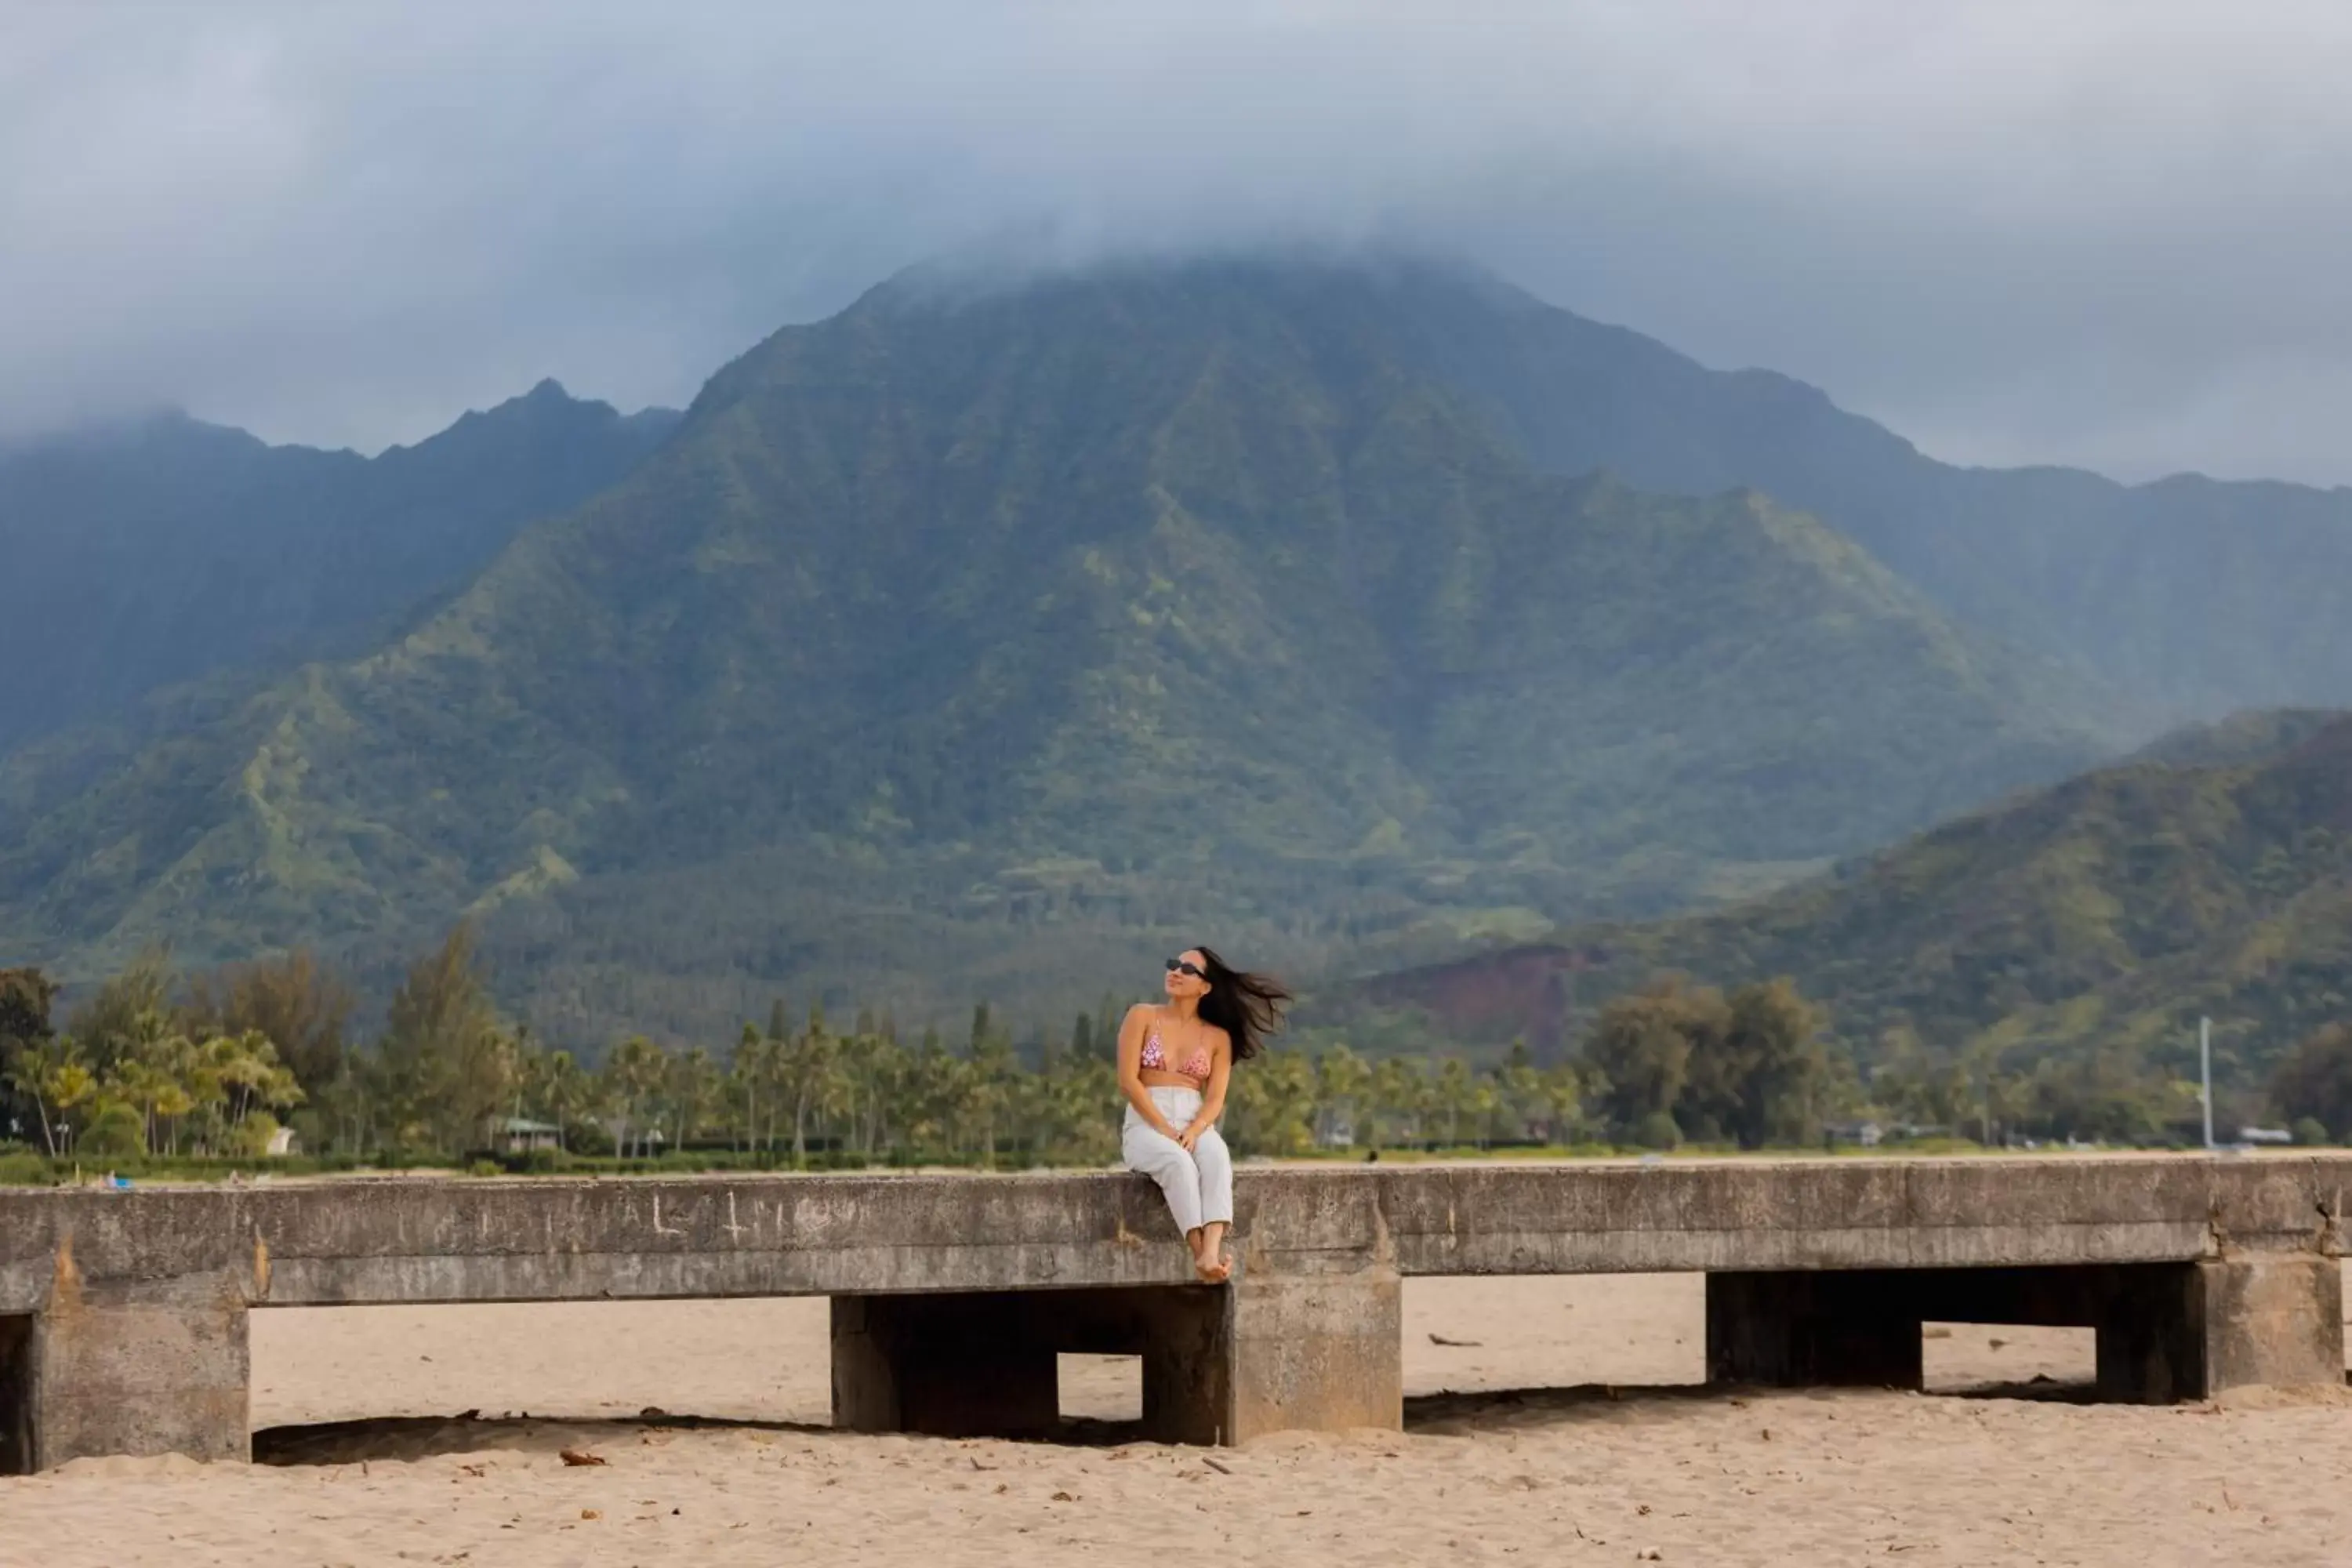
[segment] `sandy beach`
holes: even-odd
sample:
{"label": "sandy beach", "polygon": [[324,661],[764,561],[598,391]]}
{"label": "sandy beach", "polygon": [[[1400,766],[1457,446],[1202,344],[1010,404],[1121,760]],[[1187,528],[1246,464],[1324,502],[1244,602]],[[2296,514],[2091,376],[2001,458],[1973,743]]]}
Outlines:
{"label": "sandy beach", "polygon": [[[838,1435],[826,1431],[825,1305],[819,1300],[279,1310],[253,1318],[254,1423],[274,1464],[205,1466],[176,1458],[82,1460],[51,1475],[0,1480],[0,1564],[68,1568],[210,1563],[751,1564],[815,1557],[877,1563],[1094,1563],[1199,1552],[1235,1562],[1386,1563],[1521,1560],[1748,1564],[1922,1561],[1960,1563],[2344,1563],[2352,1553],[2352,1399],[2249,1393],[2217,1405],[2147,1410],[2071,1403],[2064,1390],[2091,1373],[2088,1331],[1930,1327],[1930,1394],[1736,1394],[1695,1392],[1703,1321],[1693,1276],[1412,1281],[1407,1294],[1408,1431],[1276,1439],[1222,1453],[1118,1442],[1060,1446]],[[1088,1436],[1139,1412],[1132,1363],[1072,1356],[1064,1363],[1065,1410]],[[415,1420],[321,1431],[317,1424],[397,1415]],[[648,1410],[750,1425],[668,1425]],[[566,1465],[565,1447],[605,1463]]]}

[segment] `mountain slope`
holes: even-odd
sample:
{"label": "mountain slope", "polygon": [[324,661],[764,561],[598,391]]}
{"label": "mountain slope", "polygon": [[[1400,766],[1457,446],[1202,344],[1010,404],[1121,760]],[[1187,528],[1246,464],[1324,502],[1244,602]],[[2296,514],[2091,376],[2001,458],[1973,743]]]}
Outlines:
{"label": "mountain slope", "polygon": [[469,414],[433,438],[368,459],[352,453],[270,447],[246,434],[173,415],[0,453],[0,557],[10,563],[9,615],[0,617],[0,752],[39,734],[120,716],[146,693],[221,669],[289,668],[299,658],[361,651],[433,596],[463,584],[530,521],[566,510],[626,472],[666,436],[677,416],[658,409],[624,418],[604,404],[577,402],[551,382],[487,412]]}
{"label": "mountain slope", "polygon": [[1352,308],[1384,318],[1418,363],[1468,395],[1537,464],[1561,474],[1607,468],[1642,489],[1703,495],[1748,485],[1821,518],[1965,623],[2077,663],[2104,680],[2143,731],[2252,707],[2352,705],[2352,640],[2340,634],[2352,614],[2352,489],[2177,477],[2130,488],[2077,469],[1969,469],[1936,462],[1883,426],[1839,409],[1820,391],[1769,371],[1712,372],[1640,333],[1591,322],[1491,279],[1446,280],[1428,266],[1368,267]]}
{"label": "mountain slope", "polygon": [[1554,1044],[1601,1000],[1665,969],[1729,983],[1785,973],[1832,1007],[1836,1030],[1868,1063],[1889,1031],[1908,1031],[1935,1051],[2023,1046],[2063,1054],[2126,1047],[2178,1065],[2192,1054],[2196,1017],[2215,1018],[2219,1072],[2245,1080],[2310,1029],[2352,1011],[2352,714],[2259,716],[2023,796],[1938,827],[1828,877],[1730,910],[1643,926],[1578,929],[1545,944],[1377,980],[1367,990],[1380,1005],[1418,1007],[1488,1038],[1529,1029]]}
{"label": "mountain slope", "polygon": [[193,959],[310,940],[378,953],[466,908],[488,915],[493,950],[522,956],[546,1024],[724,1026],[742,994],[828,980],[911,1007],[1096,995],[1104,968],[1208,925],[1301,963],[1366,940],[1451,942],[1464,926],[1660,909],[1765,881],[2084,762],[2102,746],[2065,677],[1957,627],[1847,542],[1749,493],[1675,501],[1538,471],[1357,299],[1360,273],[1270,265],[1139,269],[964,293],[904,279],[830,321],[782,332],[715,376],[661,452],[568,519],[522,535],[440,613],[366,658],[315,668],[70,795],[42,788],[37,763],[1,778],[0,857],[0,938],[85,963],[167,934]]}

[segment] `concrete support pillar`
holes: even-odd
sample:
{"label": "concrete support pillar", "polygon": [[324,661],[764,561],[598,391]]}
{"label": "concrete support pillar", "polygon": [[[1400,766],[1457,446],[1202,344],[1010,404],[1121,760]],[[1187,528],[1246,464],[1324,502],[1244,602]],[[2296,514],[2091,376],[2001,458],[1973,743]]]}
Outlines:
{"label": "concrete support pillar", "polygon": [[2207,1394],[2254,1384],[2341,1386],[2346,1379],[2342,1269],[2337,1258],[2301,1253],[2271,1256],[2251,1255],[2201,1262]]}
{"label": "concrete support pillar", "polygon": [[1059,1420],[1055,1349],[1033,1321],[1027,1303],[1039,1293],[957,1293],[935,1295],[835,1297],[831,1307],[833,1415],[836,1426],[865,1432],[910,1432],[950,1436],[1039,1437],[1052,1434]]}
{"label": "concrete support pillar", "polygon": [[2134,1404],[2200,1399],[2248,1384],[2335,1386],[2344,1382],[2341,1273],[2337,1260],[2309,1252],[2282,1252],[2173,1263],[2053,1267],[1714,1274],[1706,1279],[1707,1353],[1710,1380],[1774,1385],[1873,1385],[1917,1388],[1921,1380],[1921,1324],[1927,1321],[2089,1326],[2096,1332],[2097,1386],[2102,1398]]}
{"label": "concrete support pillar", "polygon": [[1402,1428],[1402,1283],[1392,1266],[1351,1266],[1337,1272],[1247,1273],[1232,1285],[1226,1354],[1232,1386],[1231,1419],[1224,1441],[1236,1443],[1284,1429],[1333,1431],[1360,1427]]}
{"label": "concrete support pillar", "polygon": [[1923,1384],[1921,1316],[1911,1293],[1877,1272],[1794,1271],[1764,1273],[1712,1273],[1706,1278],[1706,1358],[1709,1381],[1774,1386],[1872,1386],[1916,1389]]}
{"label": "concrete support pillar", "polygon": [[[46,1469],[82,1456],[179,1454],[204,1460],[249,1458],[247,1312],[238,1281],[201,1276],[85,1285],[68,1272],[58,1279],[47,1310],[37,1315],[13,1358],[0,1345],[0,1364],[14,1361],[16,1372],[0,1371],[0,1399],[13,1386],[21,1398],[15,1419],[32,1469]],[[0,1404],[0,1425],[10,1425],[9,1412]]]}
{"label": "concrete support pillar", "polygon": [[2103,1398],[2138,1404],[2209,1398],[2236,1386],[2341,1386],[2345,1377],[2341,1271],[2337,1260],[2309,1253],[2238,1256],[2132,1270],[2133,1288],[2104,1291],[2096,1321],[2099,1390]]}
{"label": "concrete support pillar", "polygon": [[34,1321],[29,1314],[0,1316],[0,1476],[27,1473],[35,1468],[32,1426],[32,1339]]}
{"label": "concrete support pillar", "polygon": [[835,1425],[855,1430],[1021,1437],[1046,1436],[1059,1425],[1055,1356],[1063,1351],[1139,1355],[1143,1367],[1143,1435],[1151,1440],[1213,1446],[1286,1429],[1398,1428],[1402,1424],[1402,1289],[1393,1268],[1240,1279],[1228,1287],[1158,1287],[835,1298],[832,1310],[833,1401]]}
{"label": "concrete support pillar", "polygon": [[1060,1348],[1108,1354],[1132,1354],[1140,1358],[1142,1373],[1142,1436],[1150,1441],[1212,1446],[1229,1440],[1234,1370],[1229,1351],[1230,1299],[1228,1290],[1196,1286],[1093,1290],[1072,1293],[1079,1300],[1050,1307],[1067,1339]]}

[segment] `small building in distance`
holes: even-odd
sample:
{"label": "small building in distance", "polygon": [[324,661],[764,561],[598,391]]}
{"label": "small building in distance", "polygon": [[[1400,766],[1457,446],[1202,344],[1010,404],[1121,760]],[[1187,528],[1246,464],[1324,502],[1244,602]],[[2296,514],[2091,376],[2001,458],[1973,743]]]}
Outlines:
{"label": "small building in distance", "polygon": [[562,1131],[555,1125],[519,1117],[493,1119],[489,1128],[491,1147],[497,1153],[520,1154],[543,1150],[556,1150],[561,1147]]}
{"label": "small building in distance", "polygon": [[1822,1129],[1825,1142],[1832,1144],[1843,1142],[1867,1148],[1876,1148],[1883,1141],[1884,1131],[1875,1121],[1866,1121],[1826,1124]]}

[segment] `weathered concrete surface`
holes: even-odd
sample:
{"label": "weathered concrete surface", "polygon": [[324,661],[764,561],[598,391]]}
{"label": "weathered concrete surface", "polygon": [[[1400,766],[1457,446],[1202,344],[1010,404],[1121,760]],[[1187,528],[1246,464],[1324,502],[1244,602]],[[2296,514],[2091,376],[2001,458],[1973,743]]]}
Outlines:
{"label": "weathered concrete surface", "polygon": [[208,1275],[86,1281],[75,1275],[68,1254],[51,1302],[33,1321],[21,1405],[13,1417],[24,1429],[27,1468],[41,1469],[86,1455],[180,1453],[202,1459],[249,1458],[247,1315],[240,1280]]}
{"label": "weathered concrete surface", "polygon": [[1058,1425],[1055,1354],[1066,1352],[1140,1355],[1143,1363],[1143,1433],[1154,1441],[1229,1444],[1276,1430],[1400,1426],[1402,1408],[1401,1282],[1393,1268],[1376,1264],[1295,1274],[1261,1271],[1225,1289],[1183,1286],[880,1296],[836,1296],[832,1300],[833,1419],[849,1430],[1022,1437],[1049,1435]]}
{"label": "weathered concrete surface", "polygon": [[2336,1260],[2313,1256],[2251,1256],[2203,1260],[2193,1266],[2200,1278],[2195,1289],[2203,1309],[2200,1332],[2205,1395],[2239,1386],[2334,1384],[2344,1377],[2342,1270]]}
{"label": "weathered concrete surface", "polygon": [[1922,1384],[1922,1325],[1928,1321],[2087,1326],[2096,1330],[2097,1379],[2101,1397],[2119,1402],[2160,1403],[2202,1398],[2247,1385],[2336,1385],[2343,1382],[2342,1273],[2336,1259],[2306,1252],[2246,1252],[2186,1262],[2007,1268],[1720,1273],[1706,1277],[1707,1365],[1710,1380],[1786,1386],[1863,1385],[1917,1388]]}
{"label": "weathered concrete surface", "polygon": [[1408,1275],[1695,1270],[1711,1274],[1709,1352],[1725,1375],[1769,1381],[1916,1379],[1919,1319],[2008,1311],[2100,1327],[2102,1382],[2124,1397],[2178,1397],[2246,1382],[2339,1381],[2342,1326],[2332,1292],[2352,1155],[2244,1159],[2157,1157],[1293,1168],[1246,1170],[1237,1190],[1235,1282],[1200,1290],[1156,1188],[1126,1173],[295,1182],[257,1186],[0,1193],[0,1449],[43,1466],[80,1452],[244,1452],[245,1309],[301,1304],[818,1294],[836,1297],[836,1404],[849,1424],[928,1430],[1035,1428],[1051,1413],[1053,1350],[1133,1346],[1146,1357],[1147,1424],[1186,1440],[1232,1441],[1286,1426],[1396,1426],[1401,1415],[1399,1279]]}
{"label": "weathered concrete surface", "polygon": [[[1144,1178],[1108,1172],[1014,1175],[833,1175],[593,1180],[371,1180],[109,1191],[0,1190],[0,1314],[46,1309],[58,1248],[69,1237],[85,1279],[236,1275],[254,1305],[983,1290],[1185,1283],[1190,1272],[1160,1195]],[[1244,1169],[1236,1196],[1244,1272],[1327,1255],[1388,1256],[1399,1274],[1898,1268],[2190,1260],[2251,1250],[2340,1254],[2352,1154],[2292,1158],[1988,1158],[1943,1161],[1821,1161]]]}
{"label": "weathered concrete surface", "polygon": [[1224,1440],[1237,1443],[1276,1431],[1401,1427],[1402,1416],[1402,1285],[1393,1267],[1378,1266],[1288,1274],[1265,1270],[1239,1279],[1232,1289],[1226,1354],[1230,1357],[1231,1415]]}
{"label": "weathered concrete surface", "polygon": [[1056,1351],[1049,1317],[1032,1295],[1008,1293],[835,1297],[831,1305],[835,1426],[863,1432],[914,1432],[946,1436],[1039,1437],[1052,1432],[1059,1419]]}
{"label": "weathered concrete surface", "polygon": [[34,1462],[32,1411],[32,1342],[35,1321],[30,1315],[0,1317],[0,1475],[23,1473],[37,1468]]}
{"label": "weathered concrete surface", "polygon": [[1887,1274],[1880,1271],[1795,1271],[1759,1273],[1713,1273],[1706,1276],[1706,1321],[1707,1377],[1712,1382],[1775,1386],[1868,1386],[1917,1389],[1924,1385],[1922,1324],[1926,1320],[1910,1290],[1886,1288]]}
{"label": "weathered concrete surface", "polygon": [[1138,1355],[1143,1362],[1143,1430],[1151,1440],[1213,1444],[1232,1440],[1234,1366],[1230,1293],[1195,1285],[1038,1291],[835,1297],[832,1303],[833,1415],[835,1425],[859,1431],[905,1431],[943,1436],[1034,1436],[1054,1431],[1058,1425],[1056,1355],[1063,1352]]}

